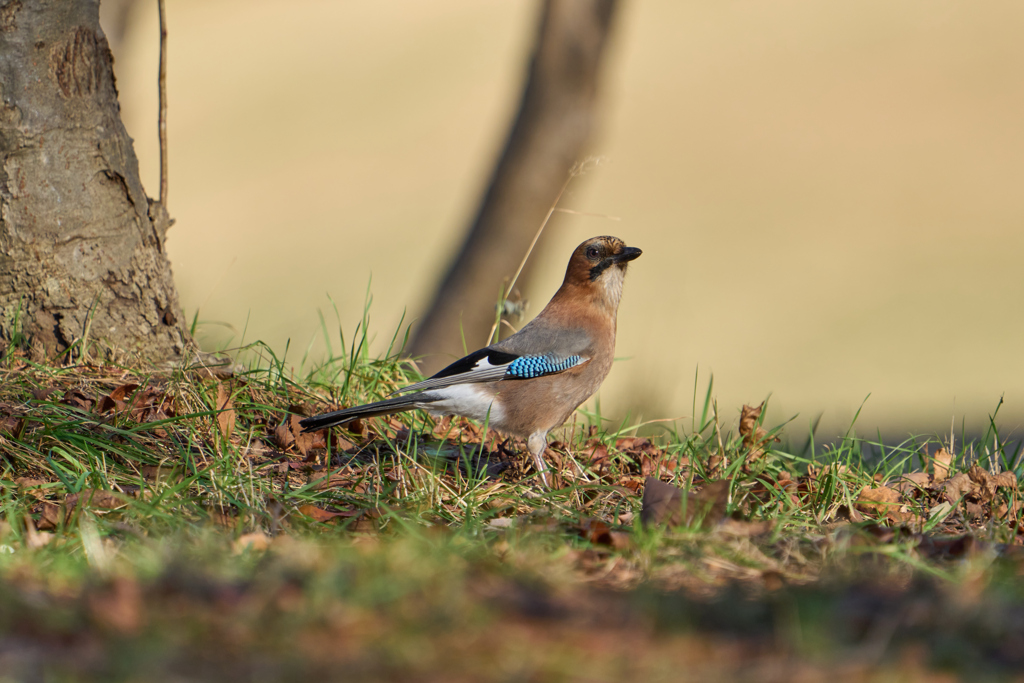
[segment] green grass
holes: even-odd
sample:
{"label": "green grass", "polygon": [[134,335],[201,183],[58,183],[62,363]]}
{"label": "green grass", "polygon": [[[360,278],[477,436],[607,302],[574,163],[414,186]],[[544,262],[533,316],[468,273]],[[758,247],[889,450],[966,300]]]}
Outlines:
{"label": "green grass", "polygon": [[[467,680],[767,680],[770,672],[845,680],[929,680],[933,672],[970,672],[974,680],[1001,680],[1020,668],[1021,608],[1018,486],[972,490],[942,505],[939,483],[902,490],[897,509],[866,507],[860,492],[919,470],[939,439],[912,439],[892,447],[848,436],[827,447],[783,448],[773,437],[803,441],[790,424],[773,427],[751,444],[715,402],[712,382],[694,392],[693,422],[651,423],[658,437],[636,438],[637,425],[611,425],[597,412],[581,412],[548,453],[559,476],[555,490],[543,490],[518,445],[464,420],[435,422],[419,412],[379,419],[319,440],[297,434],[290,417],[373,400],[419,378],[396,354],[403,342],[396,333],[384,358],[369,357],[366,316],[351,339],[338,332],[338,347],[324,363],[292,365],[259,343],[241,353],[245,365],[226,377],[196,366],[165,372],[135,367],[38,365],[9,348],[0,369],[0,680],[245,680],[264,679]],[[644,482],[649,475],[694,495],[694,506],[716,480],[729,482],[713,506],[682,525],[642,524]],[[977,444],[958,439],[951,473],[1021,474],[1020,455],[1003,446],[994,414],[989,433]],[[864,459],[869,446],[883,456]]]}

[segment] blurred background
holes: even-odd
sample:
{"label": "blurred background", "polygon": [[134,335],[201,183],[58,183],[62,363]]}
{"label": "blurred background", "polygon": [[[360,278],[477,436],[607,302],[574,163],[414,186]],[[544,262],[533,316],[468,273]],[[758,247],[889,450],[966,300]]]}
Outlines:
{"label": "blurred background", "polygon": [[[1024,5],[1006,0],[977,4],[939,0],[782,0],[778,2],[645,0],[619,6],[599,88],[597,127],[587,149],[605,162],[572,183],[562,206],[621,219],[556,214],[523,292],[535,316],[558,286],[571,250],[586,237],[612,233],[645,252],[631,267],[619,316],[618,361],[598,395],[604,415],[639,420],[690,417],[712,374],[721,418],[736,423],[741,405],[770,398],[767,422],[773,425],[798,415],[786,432],[799,442],[820,414],[823,439],[845,431],[861,406],[856,432],[899,439],[910,433],[980,432],[1003,395],[999,422],[1003,435],[1021,434],[1024,417],[1024,276],[1024,39]],[[335,332],[334,304],[347,335],[355,330],[369,285],[376,353],[384,351],[404,313],[406,324],[421,317],[479,205],[521,97],[540,4],[516,0],[291,0],[168,0],[169,208],[176,221],[168,245],[186,316],[202,320],[197,338],[210,350],[262,339],[297,366],[308,347],[313,358],[324,355],[318,309]],[[103,0],[104,27],[112,38],[123,119],[134,140],[147,192],[158,193],[156,2],[141,2],[123,15],[114,0]]]}

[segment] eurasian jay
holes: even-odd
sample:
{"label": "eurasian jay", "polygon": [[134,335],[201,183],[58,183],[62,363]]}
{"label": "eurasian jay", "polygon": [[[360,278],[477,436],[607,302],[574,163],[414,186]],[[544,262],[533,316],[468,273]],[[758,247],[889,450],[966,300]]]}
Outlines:
{"label": "eurasian jay", "polygon": [[518,332],[501,341],[474,352],[443,369],[430,378],[397,391],[401,396],[303,419],[300,423],[307,433],[359,419],[422,408],[435,415],[459,415],[487,423],[492,428],[512,436],[525,438],[536,469],[547,486],[546,465],[543,458],[549,432],[564,423],[578,406],[595,393],[610,370],[614,354],[617,313],[628,263],[641,255],[641,249],[629,247],[617,237],[605,236],[590,238],[577,247],[570,258],[563,283],[542,312]]}

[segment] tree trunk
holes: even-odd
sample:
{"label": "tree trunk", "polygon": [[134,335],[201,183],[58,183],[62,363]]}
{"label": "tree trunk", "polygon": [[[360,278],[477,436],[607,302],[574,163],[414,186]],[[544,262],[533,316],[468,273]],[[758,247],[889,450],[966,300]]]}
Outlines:
{"label": "tree trunk", "polygon": [[109,47],[98,21],[99,0],[0,0],[0,340],[27,344],[33,358],[41,359],[71,350],[76,357],[92,350],[115,360],[138,355],[154,360],[179,356],[190,339],[184,327],[164,243],[169,220],[165,208],[147,198],[141,183],[132,142],[121,122]]}
{"label": "tree trunk", "polygon": [[512,277],[532,238],[563,185],[572,166],[580,159],[593,125],[599,70],[612,21],[616,0],[547,0],[544,5],[528,76],[519,111],[483,201],[463,243],[416,332],[409,350],[412,355],[443,354],[425,358],[422,364],[428,374],[462,353],[462,337],[472,348],[484,343],[495,318],[495,307],[502,279]]}

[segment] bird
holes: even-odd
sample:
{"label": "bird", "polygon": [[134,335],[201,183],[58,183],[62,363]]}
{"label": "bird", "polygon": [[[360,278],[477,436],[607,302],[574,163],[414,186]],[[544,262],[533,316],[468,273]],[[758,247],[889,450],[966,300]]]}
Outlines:
{"label": "bird", "polygon": [[544,309],[518,332],[455,361],[429,378],[396,391],[387,399],[301,419],[300,424],[304,432],[312,432],[361,419],[423,408],[435,416],[456,415],[477,420],[506,435],[524,439],[544,487],[549,486],[544,456],[549,432],[565,423],[576,409],[597,391],[611,369],[614,355],[617,314],[628,264],[643,253],[614,236],[597,236],[582,242],[571,254],[562,284]]}

